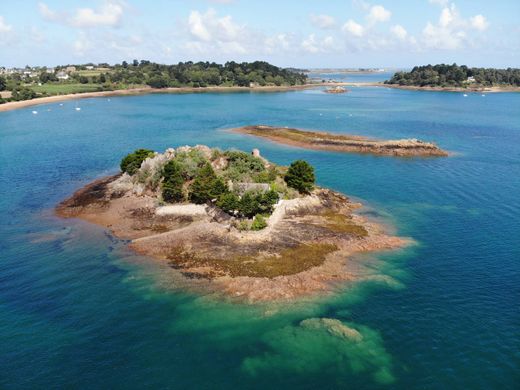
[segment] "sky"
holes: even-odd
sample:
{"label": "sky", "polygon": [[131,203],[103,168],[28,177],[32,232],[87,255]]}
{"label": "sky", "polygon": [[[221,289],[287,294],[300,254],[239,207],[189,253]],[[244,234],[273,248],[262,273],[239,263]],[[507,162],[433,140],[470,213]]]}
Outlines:
{"label": "sky", "polygon": [[124,60],[145,59],[162,63],[176,63],[180,61],[212,61],[219,62],[264,60],[279,66],[308,68],[331,67],[391,67],[402,68],[431,63],[453,63],[491,67],[520,67],[520,0],[373,0],[153,0],[62,0],[22,1],[0,0],[0,66],[52,66],[62,64],[98,62],[119,63]]}

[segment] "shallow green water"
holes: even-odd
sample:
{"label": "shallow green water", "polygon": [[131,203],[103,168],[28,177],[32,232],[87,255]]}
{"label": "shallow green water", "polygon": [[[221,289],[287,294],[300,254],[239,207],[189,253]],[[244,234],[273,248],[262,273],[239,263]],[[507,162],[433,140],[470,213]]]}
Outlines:
{"label": "shallow green water", "polygon": [[[520,94],[469,95],[391,90],[384,88],[355,88],[348,94],[336,96],[315,92],[160,95],[91,99],[0,113],[0,377],[0,388],[329,388],[514,388],[519,379],[520,355],[520,201]],[[365,214],[394,225],[398,234],[412,237],[418,244],[403,251],[355,258],[368,282],[338,286],[333,296],[300,300],[290,305],[246,305],[185,292],[168,271],[130,252],[125,243],[99,228],[80,221],[58,219],[51,214],[54,205],[90,180],[116,171],[120,157],[139,146],[160,150],[173,146],[196,143],[245,149],[259,147],[265,157],[282,165],[301,157],[315,164],[319,183],[359,198],[367,205]],[[441,147],[458,153],[453,157],[438,159],[400,159],[301,150],[227,132],[226,128],[259,123],[366,135],[387,138],[414,137],[438,142]],[[339,320],[332,329],[315,321],[316,317]],[[361,339],[345,335],[343,326],[359,331]]]}

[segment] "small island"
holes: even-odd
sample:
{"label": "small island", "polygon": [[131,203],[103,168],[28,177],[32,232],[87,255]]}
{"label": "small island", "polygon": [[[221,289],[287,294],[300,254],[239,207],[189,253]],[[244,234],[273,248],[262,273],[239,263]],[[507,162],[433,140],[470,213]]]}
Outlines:
{"label": "small island", "polygon": [[333,94],[342,94],[347,92],[347,89],[339,85],[338,86],[327,88],[323,91],[326,93]]}
{"label": "small island", "polygon": [[167,263],[186,279],[231,296],[253,301],[288,299],[313,292],[330,290],[333,282],[357,280],[359,276],[349,268],[349,259],[354,253],[393,249],[405,246],[408,240],[388,235],[382,226],[355,213],[360,204],[351,201],[345,196],[332,190],[316,187],[313,167],[303,160],[294,161],[288,168],[275,165],[262,157],[257,149],[250,153],[234,150],[223,151],[199,145],[169,148],[163,154],[141,148],[123,158],[121,166],[122,173],[97,180],[76,192],[72,197],[59,204],[56,211],[59,216],[69,218],[75,217],[109,228],[115,236],[131,240],[131,247],[138,252]]}
{"label": "small island", "polygon": [[420,156],[429,157],[448,156],[448,152],[441,149],[435,144],[414,139],[390,140],[378,140],[360,136],[352,135],[343,135],[281,127],[276,127],[261,125],[255,125],[232,129],[232,131],[239,133],[262,137],[278,143],[310,149],[334,151],[354,153],[362,153],[387,156],[410,157]]}

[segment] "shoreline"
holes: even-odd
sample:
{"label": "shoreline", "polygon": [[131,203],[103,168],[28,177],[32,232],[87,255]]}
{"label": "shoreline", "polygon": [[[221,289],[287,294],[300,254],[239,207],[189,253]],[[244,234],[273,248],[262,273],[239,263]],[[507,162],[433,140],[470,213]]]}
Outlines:
{"label": "shoreline", "polygon": [[309,84],[290,86],[241,87],[237,86],[229,87],[216,86],[212,87],[201,87],[197,88],[193,87],[165,88],[160,89],[156,88],[135,88],[109,91],[89,92],[41,97],[33,99],[0,104],[0,112],[5,112],[38,105],[48,104],[72,100],[89,98],[121,96],[133,96],[151,94],[169,94],[227,92],[231,93],[240,92],[279,92],[303,90],[321,87],[348,85],[348,83],[321,83],[317,84]]}
{"label": "shoreline", "polygon": [[516,87],[512,86],[508,87],[501,87],[497,86],[489,87],[471,87],[467,88],[459,87],[436,87],[426,86],[422,87],[418,86],[409,86],[393,84],[388,84],[380,83],[379,86],[391,88],[396,89],[416,91],[433,92],[457,92],[480,93],[497,93],[516,92],[520,92],[520,87]]}

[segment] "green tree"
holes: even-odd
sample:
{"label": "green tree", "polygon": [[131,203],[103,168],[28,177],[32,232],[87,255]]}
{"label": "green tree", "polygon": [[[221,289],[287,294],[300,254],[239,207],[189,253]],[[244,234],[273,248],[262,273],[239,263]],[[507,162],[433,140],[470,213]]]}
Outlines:
{"label": "green tree", "polygon": [[6,79],[4,77],[0,76],[0,91],[2,91],[6,89]]}
{"label": "green tree", "polygon": [[297,190],[301,193],[308,193],[312,190],[314,186],[315,180],[314,168],[304,160],[298,160],[291,163],[291,164],[285,176],[285,180],[287,185]]}
{"label": "green tree", "polygon": [[154,153],[152,150],[144,149],[139,149],[129,154],[123,158],[120,164],[120,167],[122,171],[127,173],[131,175],[135,174],[140,167],[142,163],[145,159],[154,155]]}
{"label": "green tree", "polygon": [[162,186],[162,195],[164,200],[168,202],[180,202],[185,199],[183,189],[184,180],[182,174],[182,168],[178,162],[174,160],[170,160],[165,166],[163,170],[163,176],[164,178]]}
{"label": "green tree", "polygon": [[219,197],[227,191],[227,187],[221,178],[217,177],[211,165],[207,161],[199,170],[191,186],[190,196],[190,200],[199,204],[205,203]]}
{"label": "green tree", "polygon": [[217,206],[225,212],[229,214],[234,214],[235,211],[239,209],[240,204],[240,200],[236,194],[232,192],[229,192],[222,194],[219,198],[217,202]]}
{"label": "green tree", "polygon": [[240,200],[239,207],[240,214],[245,217],[250,218],[254,217],[258,212],[259,214],[260,206],[259,200],[257,196],[250,192],[246,192]]}

